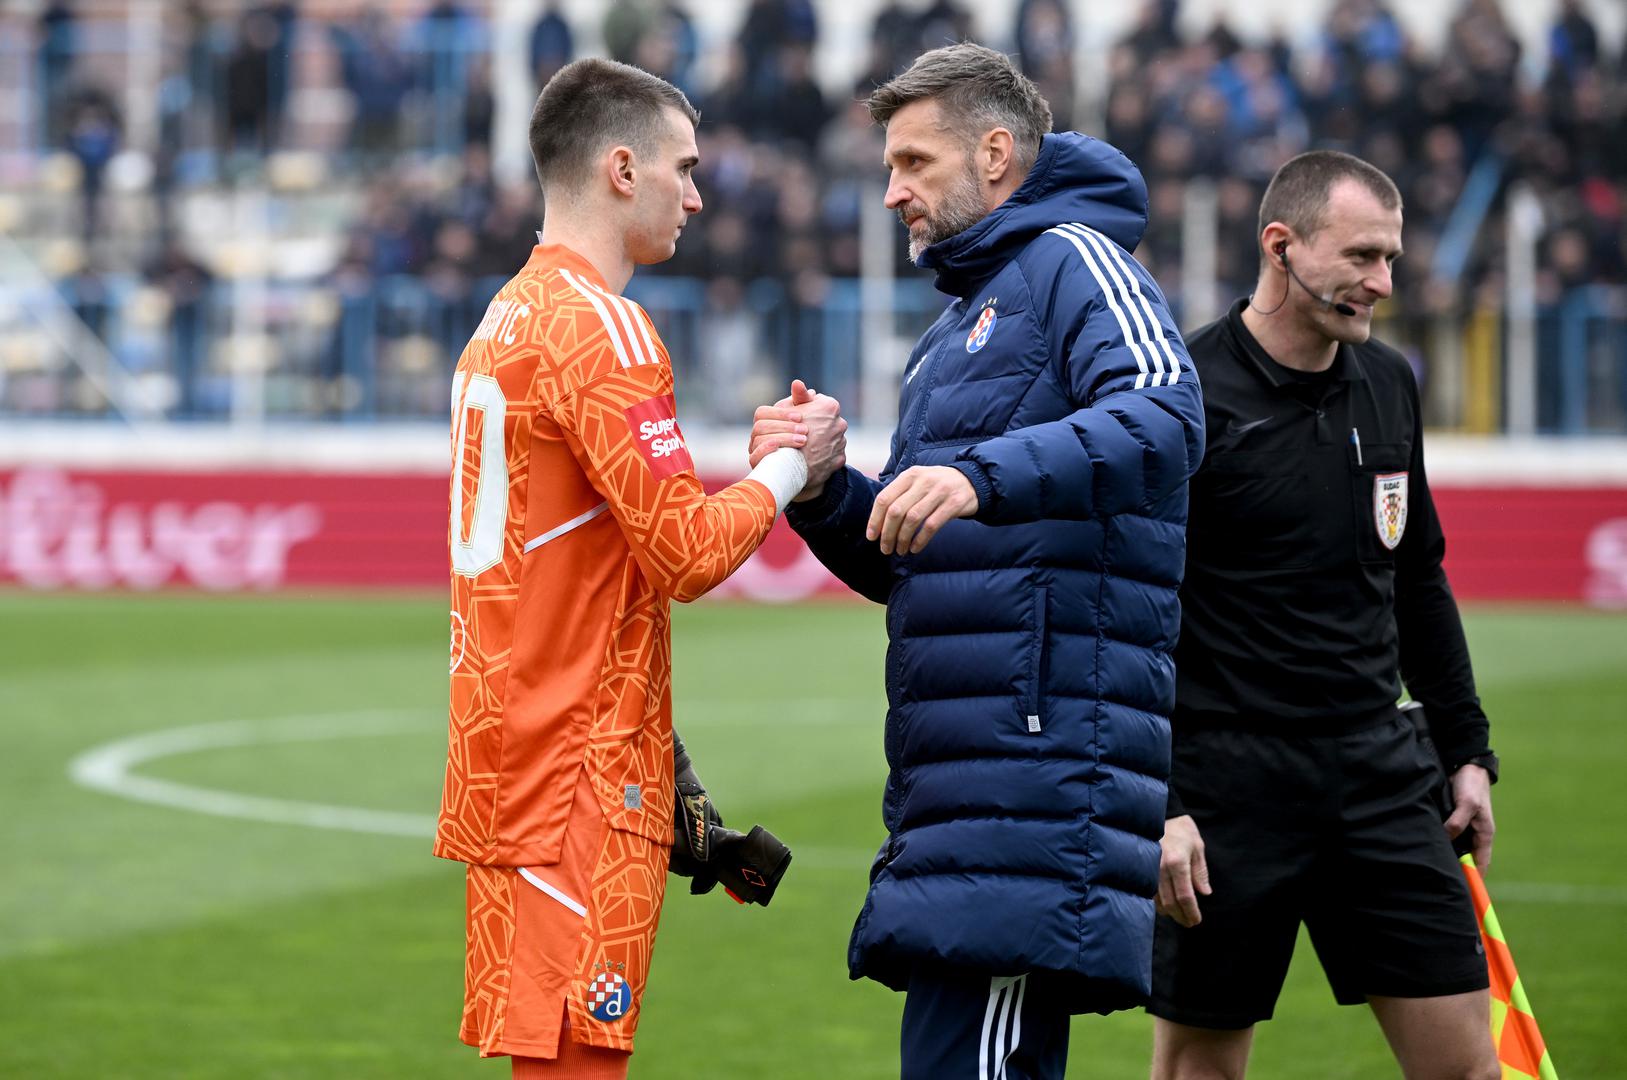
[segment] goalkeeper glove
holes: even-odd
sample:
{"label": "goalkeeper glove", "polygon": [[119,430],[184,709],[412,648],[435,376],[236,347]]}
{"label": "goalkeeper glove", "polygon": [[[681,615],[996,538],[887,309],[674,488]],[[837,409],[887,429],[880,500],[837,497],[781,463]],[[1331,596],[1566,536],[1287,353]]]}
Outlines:
{"label": "goalkeeper glove", "polygon": [[690,758],[679,736],[673,733],[676,791],[676,836],[672,849],[671,872],[691,879],[690,891],[693,896],[709,892],[720,880],[710,864],[716,853],[715,839],[725,832],[721,816],[696,775]]}
{"label": "goalkeeper glove", "polygon": [[760,825],[745,834],[724,827],[722,818],[696,774],[680,738],[674,732],[674,757],[676,789],[675,837],[670,868],[673,873],[691,878],[690,891],[693,896],[708,893],[721,881],[730,895],[740,903],[768,904],[792,857],[788,848]]}

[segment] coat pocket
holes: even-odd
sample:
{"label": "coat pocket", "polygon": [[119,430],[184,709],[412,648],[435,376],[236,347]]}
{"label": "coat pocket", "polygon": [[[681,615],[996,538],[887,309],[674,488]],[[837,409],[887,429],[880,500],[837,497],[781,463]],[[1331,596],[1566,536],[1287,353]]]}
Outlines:
{"label": "coat pocket", "polygon": [[1032,633],[1028,647],[1026,690],[1023,705],[1024,719],[1028,733],[1037,734],[1042,730],[1042,684],[1048,609],[1048,587],[1038,587],[1034,593],[1033,606]]}

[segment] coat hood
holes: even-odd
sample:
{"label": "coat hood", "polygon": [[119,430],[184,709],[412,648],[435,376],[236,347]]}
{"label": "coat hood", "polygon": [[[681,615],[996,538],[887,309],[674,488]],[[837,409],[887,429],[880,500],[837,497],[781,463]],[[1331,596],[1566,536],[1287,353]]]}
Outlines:
{"label": "coat hood", "polygon": [[1125,155],[1109,143],[1075,132],[1044,135],[1037,159],[1019,188],[977,224],[924,250],[916,265],[937,271],[936,287],[944,293],[963,297],[1000,268],[1033,239],[1059,223],[1084,223],[1133,253],[1145,231],[1148,209],[1147,187],[1139,170]]}

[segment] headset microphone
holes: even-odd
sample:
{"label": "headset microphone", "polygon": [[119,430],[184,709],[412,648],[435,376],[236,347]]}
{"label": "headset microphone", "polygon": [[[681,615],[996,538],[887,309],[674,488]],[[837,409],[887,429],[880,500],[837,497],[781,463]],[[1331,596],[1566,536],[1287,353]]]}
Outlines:
{"label": "headset microphone", "polygon": [[1356,309],[1347,303],[1332,301],[1331,289],[1327,294],[1319,294],[1314,291],[1298,276],[1289,263],[1285,244],[1278,246],[1277,253],[1284,268],[1291,278],[1304,290],[1319,301],[1323,306],[1336,312],[1341,316],[1350,317],[1356,314]]}

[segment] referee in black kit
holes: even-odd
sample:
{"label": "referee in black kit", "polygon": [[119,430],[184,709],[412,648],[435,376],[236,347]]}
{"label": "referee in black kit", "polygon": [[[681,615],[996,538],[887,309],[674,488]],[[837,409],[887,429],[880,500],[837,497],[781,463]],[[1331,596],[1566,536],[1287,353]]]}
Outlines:
{"label": "referee in black kit", "polygon": [[[1163,850],[1153,970],[1154,1080],[1244,1076],[1255,1022],[1270,1018],[1303,920],[1340,1004],[1370,1004],[1407,1078],[1497,1079],[1501,1074],[1489,1029],[1488,975],[1473,909],[1449,839],[1472,827],[1478,864],[1489,863],[1493,830],[1489,788],[1497,775],[1457,608],[1443,570],[1444,539],[1425,478],[1419,397],[1412,372],[1399,352],[1369,338],[1374,306],[1391,293],[1391,264],[1401,254],[1402,202],[1393,182],[1377,168],[1346,154],[1316,150],[1290,160],[1273,177],[1259,211],[1261,270],[1253,295],[1186,339],[1204,389],[1209,451],[1193,481],[1174,716],[1174,760]],[[1396,705],[1403,682],[1427,715],[1427,733]],[[1443,829],[1440,800],[1443,767],[1457,806]]]}

